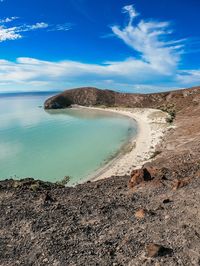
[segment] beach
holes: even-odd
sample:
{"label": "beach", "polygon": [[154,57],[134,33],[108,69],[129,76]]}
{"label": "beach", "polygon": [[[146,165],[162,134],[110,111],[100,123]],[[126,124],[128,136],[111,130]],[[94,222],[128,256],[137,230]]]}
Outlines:
{"label": "beach", "polygon": [[165,121],[169,114],[160,110],[148,108],[107,108],[85,107],[80,107],[93,110],[97,110],[110,112],[126,116],[136,121],[137,123],[137,135],[132,138],[129,141],[115,157],[94,173],[88,177],[88,181],[89,180],[95,181],[113,176],[121,176],[125,175],[130,174],[133,169],[141,168],[144,164],[150,161],[155,157],[156,153],[156,148],[161,141],[164,135],[169,128],[169,124]]}

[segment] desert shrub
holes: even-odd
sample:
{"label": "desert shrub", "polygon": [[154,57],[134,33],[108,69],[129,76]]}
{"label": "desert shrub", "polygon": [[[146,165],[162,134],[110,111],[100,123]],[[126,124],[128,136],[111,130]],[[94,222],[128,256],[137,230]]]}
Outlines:
{"label": "desert shrub", "polygon": [[176,111],[175,110],[171,110],[168,112],[169,116],[169,117],[166,118],[166,122],[171,124],[171,122],[172,124],[176,116]]}
{"label": "desert shrub", "polygon": [[171,124],[171,122],[172,124],[176,116],[176,112],[174,108],[175,108],[174,104],[170,104],[168,105],[160,106],[159,109],[164,112],[167,112],[169,116],[166,118],[166,122]]}

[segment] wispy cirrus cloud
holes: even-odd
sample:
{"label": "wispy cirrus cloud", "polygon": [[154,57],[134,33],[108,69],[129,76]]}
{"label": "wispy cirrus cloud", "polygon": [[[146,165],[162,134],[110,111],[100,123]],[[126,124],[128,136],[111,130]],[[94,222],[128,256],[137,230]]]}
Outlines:
{"label": "wispy cirrus cloud", "polygon": [[70,23],[65,23],[63,24],[52,25],[49,27],[49,31],[67,31],[71,29],[72,29],[72,24]]}
{"label": "wispy cirrus cloud", "polygon": [[[14,25],[10,25],[10,24],[16,20],[16,19],[20,19],[17,17],[8,17],[0,20],[0,42],[8,41],[9,40],[15,40],[20,39],[24,37],[24,33],[27,32],[45,29],[48,31],[66,31],[71,29],[71,24],[67,23],[63,24],[56,24],[56,25],[45,23],[47,22],[38,22],[34,24],[28,24]],[[10,26],[6,25],[9,24],[9,25]]]}
{"label": "wispy cirrus cloud", "polygon": [[49,25],[48,24],[43,22],[40,22],[32,25],[28,25],[24,26],[25,30],[26,31],[31,30],[44,29],[49,27]]}
{"label": "wispy cirrus cloud", "polygon": [[[76,61],[62,60],[64,61],[54,62],[30,58],[19,58],[14,62],[6,60],[0,60],[0,90],[12,90],[13,87],[23,90],[28,87],[33,90],[50,89],[63,89],[69,87],[82,86],[86,85],[97,86],[104,88],[115,88],[132,91],[141,91],[145,92],[166,90],[170,88],[186,87],[200,84],[200,70],[185,70],[180,68],[181,61],[184,54],[185,45],[185,39],[175,40],[171,38],[172,31],[169,22],[165,21],[145,20],[139,19],[139,15],[133,5],[123,7],[122,12],[128,15],[129,20],[124,27],[116,25],[111,26],[112,35],[122,41],[132,49],[134,55],[121,61],[106,61],[101,64],[88,64]],[[32,25],[23,25],[14,29],[10,28],[11,33],[21,35],[26,31],[41,29],[54,30],[52,29],[63,30],[68,29],[68,25],[49,25],[43,22]]]}
{"label": "wispy cirrus cloud", "polygon": [[0,24],[4,23],[8,23],[13,21],[19,18],[17,17],[8,17],[0,20]]}
{"label": "wispy cirrus cloud", "polygon": [[48,27],[48,24],[44,23],[37,23],[33,25],[27,25],[11,27],[5,27],[4,25],[0,25],[0,42],[2,42],[10,40],[15,40],[23,38],[23,33],[26,32],[35,30],[39,29],[43,29]]}
{"label": "wispy cirrus cloud", "polygon": [[180,60],[182,51],[184,47],[184,40],[171,40],[169,36],[172,32],[169,28],[170,24],[169,22],[160,22],[151,20],[149,21],[141,20],[137,23],[134,23],[134,20],[138,15],[136,11],[132,5],[123,7],[123,13],[128,13],[129,17],[128,25],[121,29],[119,26],[112,26],[112,30],[116,37],[117,37],[123,41],[135,51],[139,53],[140,58],[139,60],[145,64],[149,64],[155,71],[160,71],[164,73],[169,74],[176,69],[177,65]]}

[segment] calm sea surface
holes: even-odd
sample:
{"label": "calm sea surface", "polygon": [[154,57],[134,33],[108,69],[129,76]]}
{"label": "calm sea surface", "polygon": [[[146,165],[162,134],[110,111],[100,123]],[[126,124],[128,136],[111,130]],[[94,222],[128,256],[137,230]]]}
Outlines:
{"label": "calm sea surface", "polygon": [[105,112],[74,109],[47,111],[43,110],[42,106],[45,99],[50,96],[38,95],[15,96],[9,97],[0,97],[0,179],[32,177],[38,179],[55,182],[61,180],[66,176],[72,177],[70,183],[74,184],[83,180],[90,174],[105,164],[112,155],[116,153],[127,140],[136,133],[136,124],[128,118]]}

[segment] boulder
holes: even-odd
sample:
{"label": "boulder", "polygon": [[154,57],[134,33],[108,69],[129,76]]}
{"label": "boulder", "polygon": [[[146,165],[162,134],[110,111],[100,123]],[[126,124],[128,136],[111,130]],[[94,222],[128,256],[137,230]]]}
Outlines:
{"label": "boulder", "polygon": [[143,183],[151,181],[155,178],[158,173],[158,169],[157,169],[153,167],[146,167],[148,168],[144,168],[135,170],[132,171],[130,181],[129,179],[129,184],[128,184],[130,188],[132,188],[141,183]]}
{"label": "boulder", "polygon": [[149,257],[153,257],[164,256],[172,254],[173,250],[171,248],[167,248],[163,246],[158,244],[151,243],[149,244],[148,244],[146,248],[148,258]]}

